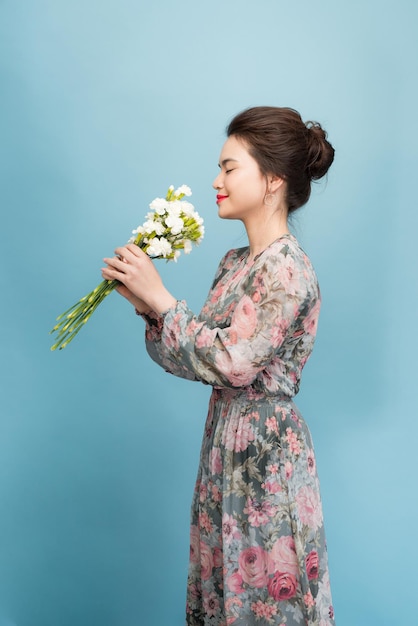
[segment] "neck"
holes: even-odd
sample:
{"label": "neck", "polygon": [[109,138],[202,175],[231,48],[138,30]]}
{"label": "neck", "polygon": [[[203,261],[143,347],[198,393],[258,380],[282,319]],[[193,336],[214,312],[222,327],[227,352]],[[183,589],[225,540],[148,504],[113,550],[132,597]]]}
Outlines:
{"label": "neck", "polygon": [[286,217],[281,213],[276,215],[276,219],[271,219],[261,224],[259,223],[245,223],[250,249],[249,260],[251,260],[265,249],[274,241],[283,235],[290,233]]}

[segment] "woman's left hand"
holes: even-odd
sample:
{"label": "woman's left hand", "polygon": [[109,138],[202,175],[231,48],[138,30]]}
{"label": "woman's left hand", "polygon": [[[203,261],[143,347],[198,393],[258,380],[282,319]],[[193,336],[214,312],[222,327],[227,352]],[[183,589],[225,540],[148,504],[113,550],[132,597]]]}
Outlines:
{"label": "woman's left hand", "polygon": [[129,291],[148,305],[153,310],[160,313],[172,307],[176,303],[176,299],[168,292],[164,285],[158,272],[149,256],[144,253],[139,247],[134,244],[128,244],[115,250],[116,257],[103,259],[108,267],[102,269],[102,275],[104,279],[111,280],[117,280],[121,283],[126,286]]}

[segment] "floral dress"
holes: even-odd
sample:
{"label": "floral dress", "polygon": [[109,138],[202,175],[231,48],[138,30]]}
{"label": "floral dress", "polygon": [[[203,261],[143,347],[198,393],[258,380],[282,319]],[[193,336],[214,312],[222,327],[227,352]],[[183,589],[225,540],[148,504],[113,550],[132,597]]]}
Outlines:
{"label": "floral dress", "polygon": [[182,301],[162,315],[145,315],[147,349],[153,359],[172,374],[213,386],[204,434],[197,480],[192,505],[190,559],[185,623],[190,626],[295,626],[330,626],[334,624],[320,494],[313,447],[309,431],[292,399],[298,391],[302,369],[312,351],[320,306],[319,286],[311,263],[293,235],[287,234],[275,241],[251,262],[248,247],[229,251],[221,261],[207,299],[200,314],[196,317]]}

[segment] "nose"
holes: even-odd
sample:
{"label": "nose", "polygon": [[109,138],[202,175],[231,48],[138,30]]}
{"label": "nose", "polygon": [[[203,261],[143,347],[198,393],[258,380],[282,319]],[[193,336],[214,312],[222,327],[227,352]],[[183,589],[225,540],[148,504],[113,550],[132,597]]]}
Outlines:
{"label": "nose", "polygon": [[223,185],[222,180],[222,172],[220,172],[213,182],[212,185],[215,190],[217,190],[221,189]]}

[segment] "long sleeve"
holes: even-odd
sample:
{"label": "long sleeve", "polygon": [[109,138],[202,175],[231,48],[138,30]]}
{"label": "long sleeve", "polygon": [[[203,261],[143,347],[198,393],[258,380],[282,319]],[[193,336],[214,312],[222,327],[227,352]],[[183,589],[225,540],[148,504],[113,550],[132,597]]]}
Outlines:
{"label": "long sleeve", "polygon": [[[232,290],[227,277],[223,282],[216,279],[200,316],[195,316],[185,302],[179,302],[165,314],[154,320],[154,330],[148,325],[147,332],[147,348],[151,357],[169,372],[193,380],[198,380],[214,386],[241,387],[250,385],[264,369],[274,363],[277,369],[277,361],[284,350],[292,349],[310,333],[311,318],[316,318],[319,311],[319,292],[314,274],[310,274],[305,255],[288,242],[281,242],[259,256],[237,288]],[[207,312],[212,305],[212,315],[208,318]],[[221,268],[216,275],[220,279],[223,273]],[[244,274],[243,269],[230,275]]]}

